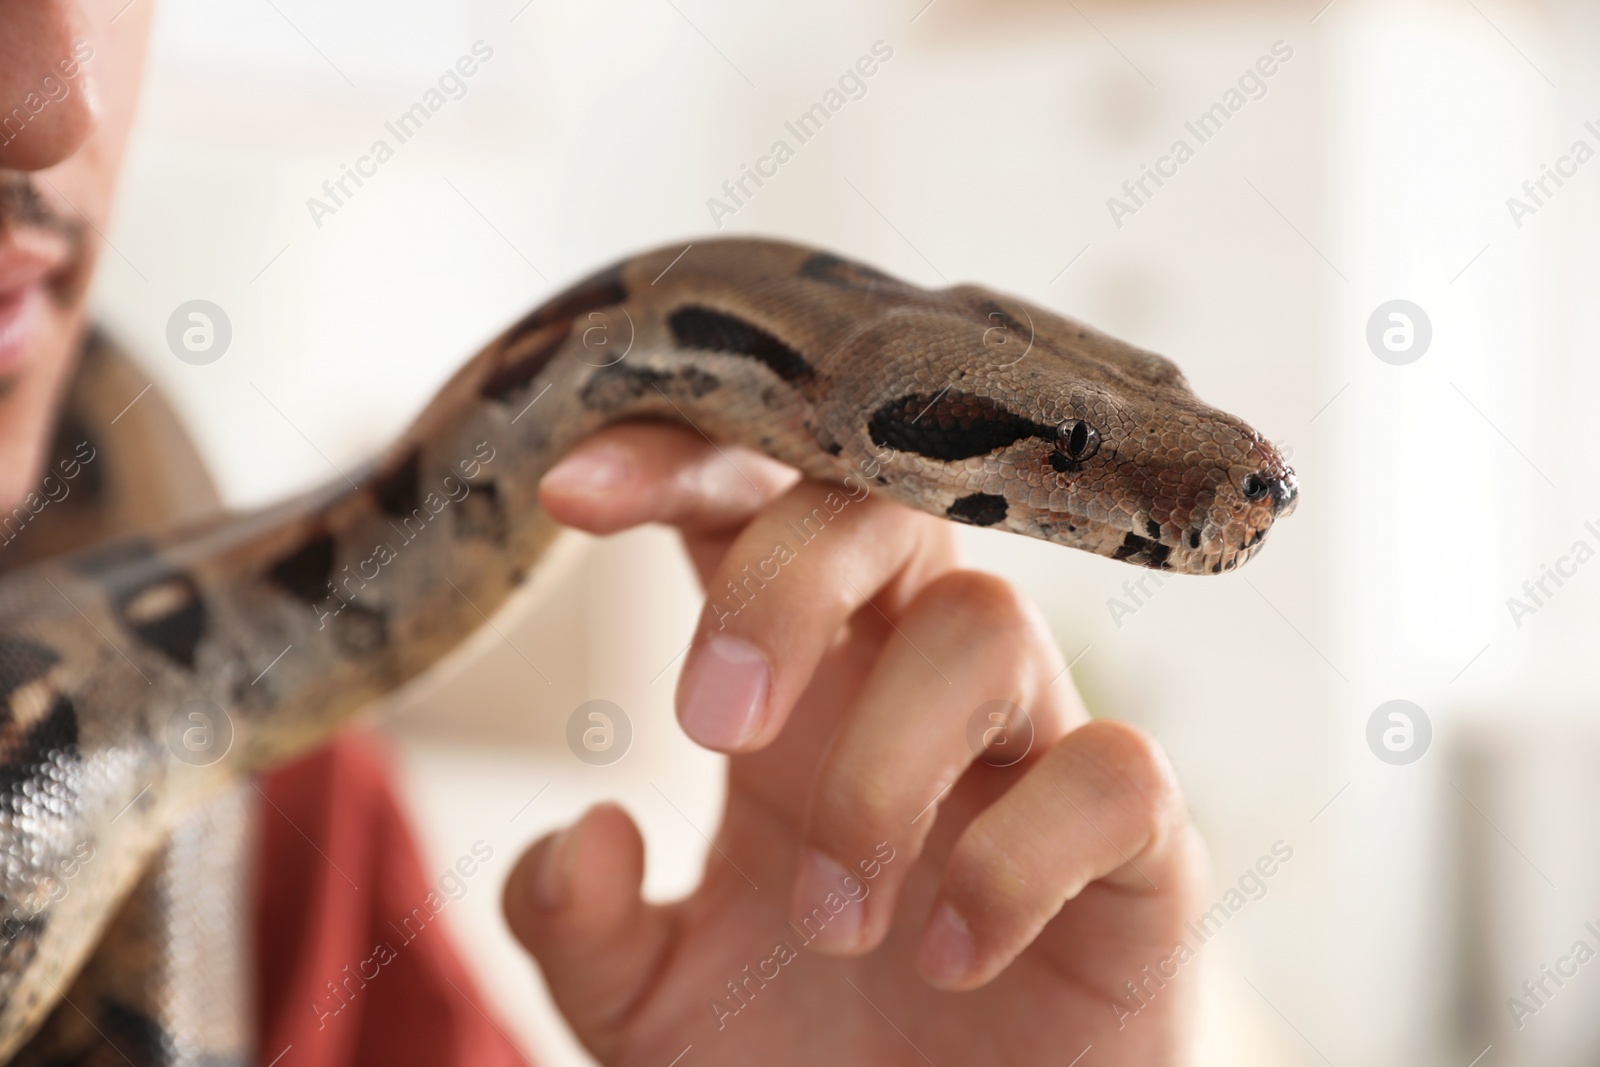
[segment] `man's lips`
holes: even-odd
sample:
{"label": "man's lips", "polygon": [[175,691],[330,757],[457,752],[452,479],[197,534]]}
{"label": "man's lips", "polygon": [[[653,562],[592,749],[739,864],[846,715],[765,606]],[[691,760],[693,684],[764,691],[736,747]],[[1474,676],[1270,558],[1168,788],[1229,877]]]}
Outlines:
{"label": "man's lips", "polygon": [[71,260],[71,243],[59,235],[34,229],[0,231],[0,377],[10,376],[25,368],[33,355],[34,341],[47,309],[47,285]]}
{"label": "man's lips", "polygon": [[61,234],[34,227],[0,227],[0,296],[44,280],[68,265],[73,253],[72,242]]}
{"label": "man's lips", "polygon": [[32,354],[33,344],[44,308],[44,297],[42,285],[35,284],[0,294],[0,378],[8,377],[26,368]]}

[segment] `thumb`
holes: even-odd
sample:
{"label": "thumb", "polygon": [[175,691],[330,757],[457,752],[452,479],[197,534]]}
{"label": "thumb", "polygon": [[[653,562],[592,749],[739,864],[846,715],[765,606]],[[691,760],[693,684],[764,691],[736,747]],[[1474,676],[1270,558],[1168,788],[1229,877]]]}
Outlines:
{"label": "thumb", "polygon": [[630,817],[617,805],[602,803],[570,827],[540,840],[519,859],[505,885],[502,904],[512,933],[538,962],[555,1002],[583,1042],[602,1057],[621,1041],[626,1017],[667,952],[674,932],[670,909],[645,903],[640,895],[644,869],[644,842]]}

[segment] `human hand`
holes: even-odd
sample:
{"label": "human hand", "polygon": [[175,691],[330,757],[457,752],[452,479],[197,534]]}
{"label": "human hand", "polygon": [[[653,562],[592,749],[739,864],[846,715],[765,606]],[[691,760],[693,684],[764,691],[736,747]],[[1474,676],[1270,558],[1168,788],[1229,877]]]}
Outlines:
{"label": "human hand", "polygon": [[[727,806],[702,883],[688,899],[662,906],[642,902],[643,839],[621,808],[601,804],[568,829],[537,842],[519,861],[504,890],[510,928],[540,963],[555,1000],[581,1039],[603,1063],[632,1067],[703,1064],[1067,1064],[1092,1044],[1096,1063],[1159,1065],[1185,1062],[1192,975],[1152,981],[1143,969],[1171,953],[1196,902],[1205,859],[1164,756],[1137,728],[1088,718],[1043,620],[1008,582],[961,566],[953,525],[875,496],[806,481],[759,454],[715,447],[682,428],[640,424],[615,427],[584,442],[545,479],[542,499],[557,520],[599,534],[658,520],[678,527],[710,596],[678,686],[679,720],[692,738],[730,755]],[[979,757],[967,737],[975,708],[998,699],[1026,708],[1034,738],[1024,759]],[[1129,981],[1143,985],[1148,1006],[1133,1016],[1114,1010]]]}

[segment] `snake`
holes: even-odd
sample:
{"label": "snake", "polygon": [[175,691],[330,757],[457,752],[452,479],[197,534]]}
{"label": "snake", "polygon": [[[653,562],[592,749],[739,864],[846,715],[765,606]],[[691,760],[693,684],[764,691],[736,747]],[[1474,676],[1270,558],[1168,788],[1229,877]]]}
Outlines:
{"label": "snake", "polygon": [[[400,438],[372,463],[281,505],[106,542],[32,564],[0,580],[0,1062],[23,1062],[43,1021],[106,938],[111,919],[183,817],[241,777],[313,748],[362,709],[417,676],[473,634],[549,558],[561,528],[539,506],[540,477],[580,440],[623,419],[679,422],[717,445],[754,448],[815,478],[973,526],[1013,532],[1174,575],[1223,575],[1254,557],[1276,520],[1294,510],[1299,482],[1276,445],[1241,420],[1199,401],[1175,363],[1040,306],[972,284],[929,290],[831,252],[766,238],[720,238],[667,247],[624,259],[573,284],[494,338],[449,379]],[[73,1003],[86,1020],[142,1012],[107,981],[95,1003]],[[185,751],[196,722],[209,724],[226,753],[207,762]],[[72,1062],[56,1034],[49,1062]]]}

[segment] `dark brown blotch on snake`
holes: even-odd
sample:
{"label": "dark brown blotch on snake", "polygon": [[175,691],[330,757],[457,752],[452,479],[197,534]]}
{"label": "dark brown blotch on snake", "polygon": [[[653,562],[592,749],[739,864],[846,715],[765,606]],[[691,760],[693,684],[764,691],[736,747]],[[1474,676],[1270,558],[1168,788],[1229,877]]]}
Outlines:
{"label": "dark brown blotch on snake", "polygon": [[320,530],[311,535],[299,546],[272,564],[267,572],[272,581],[298,599],[308,604],[317,604],[329,596],[337,543],[328,532]]}
{"label": "dark brown blotch on snake", "polygon": [[849,291],[868,292],[887,286],[896,287],[905,287],[906,283],[873,267],[843,258],[832,253],[819,252],[806,259],[801,265],[798,271],[799,276],[818,281]]}
{"label": "dark brown blotch on snake", "polygon": [[956,499],[947,510],[947,516],[955,521],[978,526],[992,526],[1002,521],[1005,517],[1008,506],[1004,497],[994,494],[979,493]]}
{"label": "dark brown blotch on snake", "polygon": [[160,651],[174,662],[186,668],[194,668],[196,655],[207,626],[207,610],[200,588],[192,577],[175,572],[154,576],[147,581],[118,593],[115,604],[120,617],[127,629],[146,645]]}
{"label": "dark brown blotch on snake", "polygon": [[622,262],[601,270],[575,284],[531,313],[509,330],[497,343],[502,355],[493,371],[480,387],[480,394],[488,399],[503,400],[523,389],[534,379],[569,338],[575,321],[587,313],[624,303],[629,297],[622,279]]}
{"label": "dark brown blotch on snake", "polygon": [[767,331],[736,316],[704,307],[690,306],[675,311],[669,318],[669,325],[678,344],[682,347],[747,356],[766,366],[786,382],[793,382],[815,373],[808,361],[797,351]]}
{"label": "dark brown blotch on snake", "polygon": [[947,462],[983,455],[1030,437],[1051,439],[1054,429],[1013,413],[987,398],[955,390],[946,390],[938,394],[915,394],[899,397],[874,411],[868,423],[868,431],[875,444]]}
{"label": "dark brown blotch on snake", "polygon": [[421,452],[414,450],[409,452],[389,470],[381,472],[373,481],[372,488],[376,501],[383,512],[391,516],[402,517],[410,516],[421,506],[420,479]]}
{"label": "dark brown blotch on snake", "polygon": [[668,398],[684,394],[693,399],[700,399],[720,387],[721,381],[717,376],[694,367],[659,370],[646,366],[631,366],[624,363],[615,363],[599,369],[589,377],[579,394],[585,406],[600,412],[614,412],[631,403],[654,396]]}
{"label": "dark brown blotch on snake", "polygon": [[491,480],[476,484],[468,483],[468,494],[454,505],[455,531],[459,537],[481,539],[503,545],[507,535],[507,520],[496,483]]}

